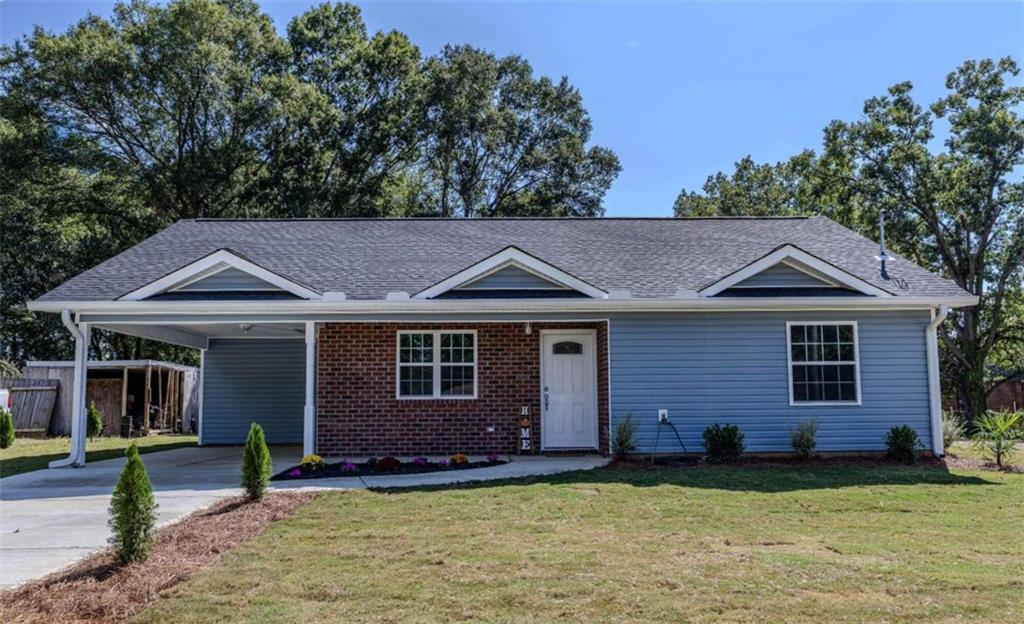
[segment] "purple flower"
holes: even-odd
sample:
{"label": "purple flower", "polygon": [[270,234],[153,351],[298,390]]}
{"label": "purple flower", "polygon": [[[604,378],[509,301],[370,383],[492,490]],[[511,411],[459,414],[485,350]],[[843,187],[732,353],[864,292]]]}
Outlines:
{"label": "purple flower", "polygon": [[423,457],[415,457],[411,463],[417,466],[426,466],[429,462],[427,458]]}
{"label": "purple flower", "polygon": [[438,461],[438,465],[442,467],[448,467],[450,463],[451,462],[447,459],[441,459]]}
{"label": "purple flower", "polygon": [[486,458],[488,462],[493,463],[499,461],[499,457],[497,453],[492,452],[487,454]]}
{"label": "purple flower", "polygon": [[300,468],[293,468],[288,472],[288,476],[293,477],[299,477],[303,474]]}
{"label": "purple flower", "polygon": [[358,470],[356,464],[349,462],[345,462],[341,467],[341,472],[355,472]]}

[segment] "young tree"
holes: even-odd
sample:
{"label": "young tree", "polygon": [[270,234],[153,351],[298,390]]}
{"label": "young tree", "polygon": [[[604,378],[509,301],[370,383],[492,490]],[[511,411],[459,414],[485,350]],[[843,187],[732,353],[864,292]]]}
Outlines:
{"label": "young tree", "polygon": [[87,436],[91,439],[101,435],[104,427],[103,419],[102,415],[96,406],[94,402],[90,402],[87,412]]}
{"label": "young tree", "polygon": [[0,449],[6,449],[12,446],[15,441],[15,429],[12,412],[5,407],[0,406]]}
{"label": "young tree", "polygon": [[251,423],[250,430],[243,450],[242,463],[242,486],[250,500],[261,500],[267,489],[272,469],[271,458],[262,427],[256,423]]}
{"label": "young tree", "polygon": [[[963,289],[980,297],[980,306],[955,311],[950,331],[942,331],[947,384],[956,387],[962,409],[970,420],[984,413],[987,393],[1003,379],[1024,373],[1024,359],[1012,357],[1024,342],[1024,328],[1020,314],[1024,273],[1024,184],[1014,174],[1024,163],[1024,120],[1020,113],[1024,98],[1024,87],[1017,86],[1018,66],[1011,58],[966,62],[946,77],[949,94],[926,109],[914,101],[910,82],[891,86],[887,95],[867,100],[862,119],[852,122],[834,121],[825,131],[825,148],[821,156],[802,155],[784,164],[759,166],[745,160],[737,165],[736,175],[710,177],[704,195],[682,192],[676,202],[677,215],[724,212],[727,205],[753,207],[758,214],[824,214],[868,236],[877,237],[878,212],[885,211],[888,241],[897,252],[952,279]],[[941,151],[934,152],[934,120],[945,119],[949,129]]]}
{"label": "young tree", "polygon": [[154,541],[156,514],[157,507],[148,475],[135,444],[131,443],[126,451],[126,462],[113,492],[109,512],[109,524],[112,531],[110,542],[114,549],[116,558],[122,563],[144,561],[148,556]]}

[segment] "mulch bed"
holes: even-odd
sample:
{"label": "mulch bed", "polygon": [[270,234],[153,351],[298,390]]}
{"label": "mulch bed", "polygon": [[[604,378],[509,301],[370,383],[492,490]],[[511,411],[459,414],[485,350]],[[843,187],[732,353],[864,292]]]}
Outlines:
{"label": "mulch bed", "polygon": [[[638,456],[624,460],[614,460],[611,467],[635,470],[654,470],[670,468],[701,467],[764,467],[768,468],[789,467],[847,467],[862,468],[904,466],[928,467],[932,468],[999,471],[1000,469],[992,462],[959,457],[951,455],[941,458],[930,456],[922,456],[914,464],[902,464],[888,459],[880,455],[814,457],[807,460],[789,456],[760,456],[754,455],[742,457],[738,462],[717,464],[709,463],[705,458],[694,455],[674,457],[657,457],[653,465],[649,460]],[[1007,464],[1001,470],[1005,472],[1024,473],[1024,465],[1016,464]]]}
{"label": "mulch bed", "polygon": [[241,498],[227,499],[193,513],[177,522],[158,531],[154,547],[146,562],[118,565],[109,551],[97,553],[70,567],[12,590],[0,591],[0,622],[48,623],[100,623],[123,622],[159,598],[162,592],[198,573],[214,563],[225,553],[258,535],[272,522],[287,517],[316,495],[309,493],[271,493],[257,503]]}
{"label": "mulch bed", "polygon": [[372,476],[389,476],[405,474],[419,474],[423,473],[459,471],[477,468],[499,466],[509,462],[501,460],[494,461],[473,461],[457,464],[442,464],[430,461],[423,463],[404,462],[390,470],[381,469],[379,461],[368,461],[356,463],[342,462],[324,464],[321,468],[311,469],[299,466],[293,466],[271,477],[271,481],[283,481],[309,479],[338,478]]}

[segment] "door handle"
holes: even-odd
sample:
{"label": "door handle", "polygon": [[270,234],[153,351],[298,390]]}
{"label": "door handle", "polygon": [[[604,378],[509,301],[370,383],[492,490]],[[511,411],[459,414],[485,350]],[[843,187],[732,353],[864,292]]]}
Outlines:
{"label": "door handle", "polygon": [[549,396],[547,392],[545,392],[544,395],[544,410],[546,411],[548,410],[549,402]]}

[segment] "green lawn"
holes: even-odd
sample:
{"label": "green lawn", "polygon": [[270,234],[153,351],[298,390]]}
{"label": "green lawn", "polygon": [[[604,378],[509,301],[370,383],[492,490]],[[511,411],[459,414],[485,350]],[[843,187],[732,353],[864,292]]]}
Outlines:
{"label": "green lawn", "polygon": [[193,579],[174,588],[136,619],[140,622],[484,622],[941,621],[962,620],[1019,622],[1024,609],[1024,475],[992,472],[950,472],[934,467],[796,467],[706,467],[652,470],[611,468],[537,479],[476,486],[389,491],[338,491],[325,494]]}
{"label": "green lawn", "polygon": [[[0,478],[45,468],[50,461],[66,457],[70,450],[70,437],[58,437],[57,438],[37,439],[23,438],[17,439],[11,448],[0,450]],[[141,453],[147,453],[191,446],[196,444],[197,438],[193,435],[153,435],[131,440],[119,437],[102,437],[87,441],[87,462],[109,459],[123,456],[125,447],[134,440],[137,444]]]}

